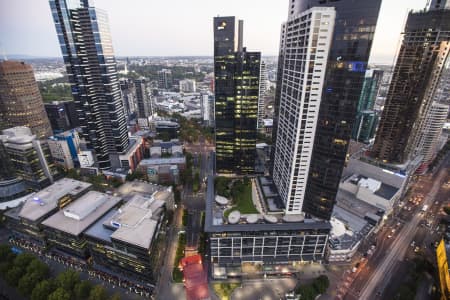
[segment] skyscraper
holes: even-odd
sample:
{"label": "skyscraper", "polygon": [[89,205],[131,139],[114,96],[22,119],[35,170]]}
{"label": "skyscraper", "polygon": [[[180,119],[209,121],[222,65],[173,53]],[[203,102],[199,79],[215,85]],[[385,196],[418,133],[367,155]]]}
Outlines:
{"label": "skyscraper", "polygon": [[72,101],[55,101],[51,103],[45,103],[44,105],[52,128],[55,134],[57,133],[69,130],[79,126],[78,120],[75,107],[75,103]]}
{"label": "skyscraper", "polygon": [[243,22],[236,23],[235,17],[215,17],[214,22],[214,57],[215,91],[216,171],[220,173],[237,174],[250,174],[254,172],[256,149],[257,112],[258,108],[259,83],[261,56],[260,52],[247,52],[242,43]]}
{"label": "skyscraper", "polygon": [[261,61],[260,72],[259,89],[258,110],[258,123],[257,125],[259,130],[262,130],[264,127],[264,123],[263,119],[265,118],[265,97],[267,89],[267,71],[266,66],[264,61]]}
{"label": "skyscraper", "polygon": [[[303,212],[324,219],[330,219],[342,171],[345,163],[348,146],[359,100],[378,16],[381,0],[341,1],[311,0],[290,0],[289,5],[289,13],[288,22],[282,31],[279,70],[275,104],[277,114],[274,121],[274,131],[276,135],[274,151],[274,164],[272,172],[286,206],[286,213],[298,213]],[[298,51],[302,52],[306,40],[305,33],[300,30],[296,32],[295,25],[292,25],[292,36],[284,35],[289,25],[289,20],[293,19],[314,7],[334,7],[336,16],[331,45],[328,56],[318,51],[307,61],[308,53],[297,55]],[[319,27],[328,22],[321,19],[323,14],[317,14],[309,26],[313,27],[313,37],[309,39],[309,47],[325,47],[328,31],[320,31]],[[280,129],[282,122],[295,124],[294,128],[300,128],[296,136],[287,135],[288,130]],[[296,147],[296,156],[280,142],[283,138]],[[326,66],[324,78],[306,69],[313,68],[321,69]],[[301,91],[296,88],[295,83],[304,84],[306,90]],[[305,103],[306,97],[321,103]],[[289,167],[293,158],[297,159],[300,153],[299,161]],[[289,184],[282,183],[282,178],[291,179]],[[319,111],[316,124],[314,120],[317,107]],[[323,90],[320,83],[324,79]],[[300,110],[301,114],[293,113]],[[301,16],[297,22],[302,22]],[[317,36],[322,36],[316,42]],[[312,85],[305,84],[310,81]]]}
{"label": "skyscraper", "polygon": [[105,12],[90,6],[88,0],[71,1],[63,0],[50,0],[50,6],[68,75],[82,131],[82,136],[85,140],[88,148],[95,151],[99,169],[108,169],[119,163],[117,155],[126,151],[129,144],[127,129],[117,72],[117,66],[113,51],[107,16]]}
{"label": "skyscraper", "polygon": [[52,134],[51,128],[39,89],[35,79],[33,70],[31,66],[23,62],[11,61],[0,62],[0,130],[17,126],[25,126],[31,129],[32,133],[39,138],[46,138]]}
{"label": "skyscraper", "polygon": [[[450,51],[450,9],[433,9],[440,3],[436,2],[430,11],[422,12],[410,12],[407,21],[402,44],[395,67],[391,83],[373,148],[370,154],[375,158],[390,163],[406,163],[420,154],[420,149],[417,149],[423,130],[440,82]],[[441,1],[443,6],[445,1]]]}
{"label": "skyscraper", "polygon": [[280,61],[282,68],[279,105],[279,112],[273,178],[278,191],[286,206],[286,213],[298,214],[302,211],[312,154],[326,69],[326,64],[331,44],[335,19],[335,13],[334,8],[313,8],[297,14],[290,15],[287,22],[282,27],[281,51],[283,51],[284,60]]}
{"label": "skyscraper", "polygon": [[352,139],[359,142],[369,143],[375,136],[375,132],[379,117],[377,112],[374,111],[374,105],[376,101],[378,90],[382,80],[383,74],[383,70],[367,70],[363,86],[358,105],[356,119],[352,133]]}
{"label": "skyscraper", "polygon": [[152,115],[152,108],[146,89],[146,79],[144,78],[139,78],[134,81],[136,91],[136,95],[137,111],[138,118],[146,118]]}

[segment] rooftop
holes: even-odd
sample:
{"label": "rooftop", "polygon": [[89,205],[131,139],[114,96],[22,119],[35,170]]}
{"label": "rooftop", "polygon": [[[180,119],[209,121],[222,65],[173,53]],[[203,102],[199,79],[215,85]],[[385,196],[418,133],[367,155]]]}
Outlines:
{"label": "rooftop", "polygon": [[80,234],[96,221],[120,202],[121,198],[112,196],[95,191],[91,191],[86,194],[55,214],[45,220],[42,224],[48,227],[76,236]]}
{"label": "rooftop", "polygon": [[140,162],[140,165],[151,165],[170,164],[184,164],[186,163],[186,159],[183,155],[183,157],[179,157],[159,158],[155,158],[145,159]]}
{"label": "rooftop", "polygon": [[60,179],[48,187],[27,198],[25,203],[20,212],[19,216],[32,221],[36,221],[41,218],[46,216],[50,212],[59,206],[59,200],[67,195],[75,196],[81,192],[91,187],[91,183],[88,183],[67,178]]}
{"label": "rooftop", "polygon": [[149,249],[158,224],[162,208],[165,204],[165,201],[157,199],[157,197],[148,198],[141,195],[135,195],[112,216],[112,218],[104,223],[105,226],[110,226],[117,228],[111,236],[111,238],[125,242],[129,244],[136,245],[145,249]]}

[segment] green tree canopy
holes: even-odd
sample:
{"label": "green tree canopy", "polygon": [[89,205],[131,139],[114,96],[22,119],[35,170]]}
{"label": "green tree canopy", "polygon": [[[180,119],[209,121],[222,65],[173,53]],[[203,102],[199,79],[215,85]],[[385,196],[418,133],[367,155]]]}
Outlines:
{"label": "green tree canopy", "polygon": [[39,282],[34,288],[31,294],[30,300],[46,300],[48,299],[50,294],[54,291],[55,286],[53,282],[48,280],[44,280],[44,281]]}
{"label": "green tree canopy", "polygon": [[76,272],[72,270],[68,270],[64,272],[59,274],[56,278],[56,283],[58,287],[63,289],[69,293],[70,296],[73,292],[75,287],[80,281],[79,274]]}
{"label": "green tree canopy", "polygon": [[100,285],[95,285],[91,290],[89,297],[89,300],[107,300],[108,296],[106,291],[104,287]]}
{"label": "green tree canopy", "polygon": [[70,293],[64,289],[60,287],[53,292],[49,295],[48,300],[70,300],[71,298]]}
{"label": "green tree canopy", "polygon": [[92,288],[92,284],[90,282],[86,281],[82,281],[76,284],[74,289],[75,299],[80,300],[84,300],[88,298],[90,294]]}
{"label": "green tree canopy", "polygon": [[17,286],[19,281],[24,274],[24,269],[22,269],[16,266],[13,266],[6,274],[5,279],[8,284],[15,287]]}

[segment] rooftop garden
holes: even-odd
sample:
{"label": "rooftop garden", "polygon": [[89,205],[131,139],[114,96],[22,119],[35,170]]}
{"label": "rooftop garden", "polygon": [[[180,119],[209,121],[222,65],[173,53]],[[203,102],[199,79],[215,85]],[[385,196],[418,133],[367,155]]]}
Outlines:
{"label": "rooftop garden", "polygon": [[252,198],[252,184],[249,178],[245,177],[244,179],[233,179],[225,177],[217,177],[215,180],[215,186],[217,194],[232,200],[232,207],[228,209],[225,213],[226,218],[232,211],[237,210],[242,214],[253,214],[258,212],[253,203]]}

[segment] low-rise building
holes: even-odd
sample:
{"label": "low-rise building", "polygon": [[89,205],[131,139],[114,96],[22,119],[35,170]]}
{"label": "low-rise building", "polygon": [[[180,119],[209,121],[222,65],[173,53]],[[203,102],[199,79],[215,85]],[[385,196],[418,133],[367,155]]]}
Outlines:
{"label": "low-rise building", "polygon": [[[302,266],[307,263],[320,263],[325,260],[328,238],[331,227],[329,222],[307,219],[302,216],[287,216],[282,213],[272,213],[264,211],[261,203],[256,205],[258,212],[250,214],[243,214],[237,209],[228,214],[230,207],[229,201],[222,197],[216,197],[214,187],[214,179],[212,175],[208,177],[205,222],[205,231],[208,236],[209,257],[212,277],[218,279],[251,276],[266,276],[286,274],[299,271]],[[252,194],[257,194],[256,188],[253,183]]]}
{"label": "low-rise building", "polygon": [[83,258],[86,258],[88,254],[87,244],[83,232],[96,222],[100,218],[106,214],[121,203],[121,198],[94,191],[91,191],[77,199],[42,222],[48,243],[58,249]]}
{"label": "low-rise building", "polygon": [[29,186],[34,189],[40,189],[53,183],[54,179],[59,175],[55,167],[47,141],[37,139],[36,135],[32,134],[30,129],[26,127],[15,127],[13,128],[3,130],[2,135],[0,135],[0,139],[18,177],[22,178],[27,184]]}
{"label": "low-rise building", "polygon": [[179,183],[179,175],[181,171],[185,169],[186,165],[186,159],[184,155],[180,157],[153,158],[142,160],[139,165],[139,169],[144,173],[147,174],[148,179],[152,182],[165,184],[170,183]]}
{"label": "low-rise building", "polygon": [[135,171],[138,165],[143,158],[144,156],[144,141],[142,137],[137,136],[133,136],[129,138],[130,142],[130,145],[126,153],[124,154],[119,155],[120,165],[121,168],[130,170],[133,172]]}
{"label": "low-rise building", "polygon": [[141,195],[134,195],[128,202],[118,209],[111,211],[100,219],[84,233],[89,244],[91,254],[95,265],[100,265],[123,275],[153,283],[159,272],[158,264],[163,259],[157,255],[161,250],[158,244],[157,239],[160,229],[165,224],[163,221],[166,201],[172,192],[162,191],[154,193],[151,197],[145,197]]}
{"label": "low-rise building", "polygon": [[12,231],[14,235],[30,240],[35,243],[43,246],[46,245],[46,239],[41,222],[59,210],[65,207],[73,201],[88,192],[92,186],[90,183],[83,182],[68,178],[64,178],[34,194],[30,195],[25,201],[22,206],[17,207],[6,212],[5,215],[7,218],[7,227]]}

